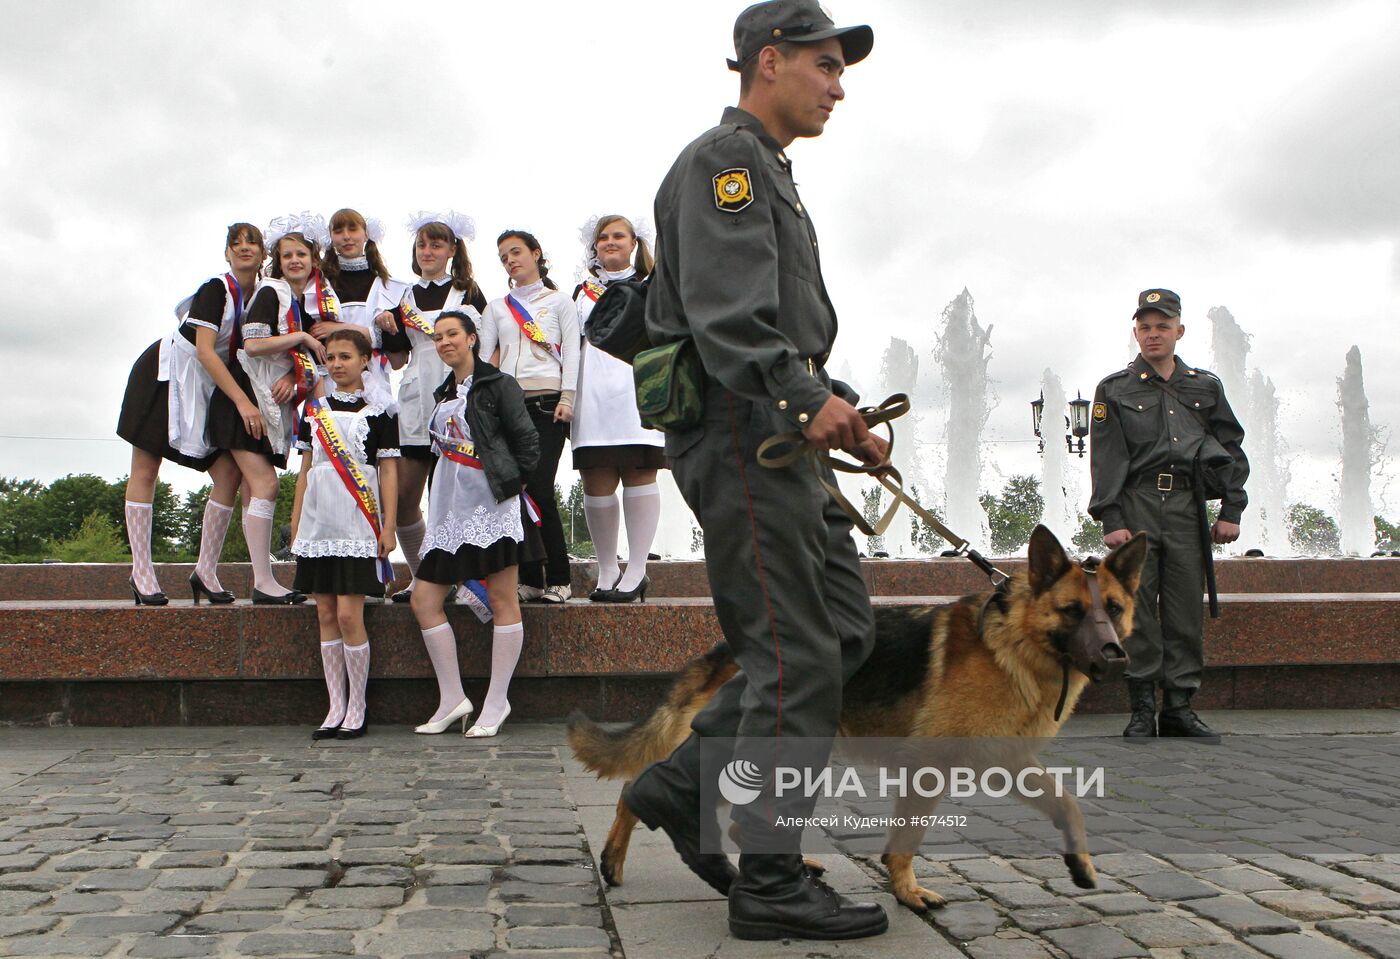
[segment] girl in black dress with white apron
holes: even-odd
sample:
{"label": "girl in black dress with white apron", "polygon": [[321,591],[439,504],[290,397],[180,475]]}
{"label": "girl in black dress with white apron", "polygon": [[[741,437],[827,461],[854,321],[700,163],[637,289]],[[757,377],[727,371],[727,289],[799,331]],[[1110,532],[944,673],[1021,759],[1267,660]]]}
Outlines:
{"label": "girl in black dress with white apron", "polygon": [[379,220],[366,218],[354,209],[345,208],[335,212],[329,220],[330,244],[322,259],[321,270],[337,294],[341,312],[340,321],[321,320],[312,327],[312,334],[323,340],[337,329],[358,328],[369,338],[373,352],[372,361],[364,376],[366,400],[391,413],[397,414],[398,404],[390,383],[391,361],[383,349],[384,328],[393,329],[392,310],[400,304],[409,284],[392,278],[380,251],[384,230]]}
{"label": "girl in black dress with white apron", "polygon": [[[591,346],[583,339],[577,399],[571,433],[573,465],[582,475],[585,516],[596,555],[597,587],[589,597],[596,602],[630,602],[644,598],[650,581],[646,574],[648,556],[659,524],[661,497],[656,472],[665,466],[663,433],[642,427],[637,407],[632,366]],[[590,220],[581,232],[585,247],[585,277],[574,293],[580,325],[584,331],[595,304],[610,283],[644,279],[654,267],[648,243],[625,216],[607,215]],[[625,573],[617,565],[619,519],[626,516],[628,559]],[[615,493],[620,482],[623,488],[620,507]]]}
{"label": "girl in black dress with white apron", "polygon": [[[466,244],[476,237],[472,217],[449,210],[444,213],[419,212],[408,221],[414,237],[413,269],[420,279],[406,290],[396,308],[376,319],[383,329],[382,349],[403,373],[398,392],[400,438],[402,457],[399,467],[397,534],[407,563],[416,577],[425,528],[421,502],[433,462],[428,422],[435,404],[433,393],[446,376],[447,368],[439,357],[432,339],[434,320],[442,311],[461,310],[476,320],[487,303],[476,282]],[[413,583],[392,596],[394,602],[409,602]]]}
{"label": "girl in black dress with white apron", "polygon": [[279,483],[276,470],[284,467],[294,443],[302,404],[322,391],[324,345],[308,331],[317,320],[339,315],[335,294],[316,267],[320,243],[326,236],[323,218],[305,215],[275,219],[267,231],[272,263],[241,324],[238,362],[232,369],[235,391],[216,392],[209,410],[210,443],[232,452],[252,496],[243,513],[244,530],[253,572],[252,600],[256,604],[288,604],[304,602],[305,595],[280,585],[272,573],[270,547]]}
{"label": "girl in black dress with white apron", "polygon": [[225,256],[230,271],[210,279],[175,309],[181,321],[177,329],[147,349],[132,369],[120,413],[117,433],[132,444],[132,463],[126,490],[126,527],[133,560],[130,583],[137,605],[165,605],[168,601],[157,580],[151,554],[154,494],[162,458],[209,473],[213,486],[204,511],[199,558],[189,581],[195,603],[203,595],[215,603],[233,603],[233,594],[222,589],[217,573],[218,561],[242,476],[233,458],[210,444],[207,428],[208,409],[215,389],[235,389],[230,369],[237,343],[235,332],[244,309],[254,293],[264,255],[262,231],[249,223],[235,223],[227,229]]}
{"label": "girl in black dress with white apron", "polygon": [[414,731],[427,734],[440,733],[474,709],[463,691],[454,634],[442,606],[449,591],[463,581],[484,579],[493,619],[491,681],[477,721],[464,734],[470,738],[495,736],[510,711],[508,688],[524,642],[517,590],[517,565],[541,554],[538,534],[522,506],[522,486],[539,456],[538,440],[518,383],[479,358],[475,319],[462,311],[445,311],[436,319],[434,340],[449,374],[436,392],[437,400],[428,425],[437,459],[434,469],[427,524],[417,582],[410,601],[438,680],[440,703],[430,720]]}
{"label": "girl in black dress with white apron", "polygon": [[395,467],[399,454],[396,418],[366,396],[363,378],[372,361],[372,346],[363,332],[353,327],[334,331],[326,337],[327,371],[332,384],[324,397],[308,401],[296,445],[303,452],[292,519],[292,552],[297,558],[296,590],[313,595],[317,609],[322,663],[330,700],[330,711],[312,738],[355,739],[365,733],[365,693],[371,650],[364,622],[365,596],[382,596],[393,571],[386,559],[394,547]]}

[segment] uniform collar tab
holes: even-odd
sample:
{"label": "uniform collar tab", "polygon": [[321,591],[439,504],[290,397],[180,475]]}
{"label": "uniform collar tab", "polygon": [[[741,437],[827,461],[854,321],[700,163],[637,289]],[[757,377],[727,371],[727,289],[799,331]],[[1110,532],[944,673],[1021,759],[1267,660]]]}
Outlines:
{"label": "uniform collar tab", "polygon": [[768,133],[759,119],[750,113],[738,107],[727,107],[722,115],[721,122],[727,124],[732,124],[746,128],[757,137],[767,147],[773,152],[776,157],[785,167],[791,165],[781,145]]}

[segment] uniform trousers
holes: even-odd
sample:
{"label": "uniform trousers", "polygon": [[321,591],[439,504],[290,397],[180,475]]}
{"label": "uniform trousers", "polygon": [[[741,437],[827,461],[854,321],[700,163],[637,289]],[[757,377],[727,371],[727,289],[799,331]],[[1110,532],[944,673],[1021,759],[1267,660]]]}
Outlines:
{"label": "uniform trousers", "polygon": [[1145,531],[1148,535],[1148,552],[1136,598],[1133,632],[1123,643],[1129,656],[1127,679],[1159,682],[1164,689],[1195,691],[1200,686],[1203,667],[1203,610],[1204,568],[1200,521],[1193,493],[1187,489],[1164,492],[1129,485],[1124,491],[1120,502],[1126,527],[1133,532]]}
{"label": "uniform trousers", "polygon": [[[680,490],[701,524],[711,594],[723,634],[742,672],[725,684],[691,723],[695,734],[654,770],[675,789],[700,790],[700,737],[734,738],[734,757],[751,759],[769,777],[775,764],[824,766],[840,719],[843,687],[874,648],[874,619],[849,520],[825,492],[807,460],[776,470],[758,466],[755,450],[765,438],[791,428],[776,415],[730,393],[712,388],[707,397],[703,434],[671,464]],[[761,851],[797,851],[801,829],[785,836],[774,830],[770,802],[733,807],[743,844],[749,836]],[[816,798],[780,799],[778,813],[801,818],[810,815]],[[781,740],[803,738],[802,748],[779,759]]]}
{"label": "uniform trousers", "polygon": [[544,563],[524,563],[518,573],[520,583],[539,588],[558,585],[569,585],[571,581],[570,560],[555,496],[557,469],[569,431],[568,424],[553,420],[559,398],[557,394],[525,398],[525,403],[540,440],[540,456],[535,468],[526,480],[525,490],[535,502],[541,516],[540,530],[547,559]]}

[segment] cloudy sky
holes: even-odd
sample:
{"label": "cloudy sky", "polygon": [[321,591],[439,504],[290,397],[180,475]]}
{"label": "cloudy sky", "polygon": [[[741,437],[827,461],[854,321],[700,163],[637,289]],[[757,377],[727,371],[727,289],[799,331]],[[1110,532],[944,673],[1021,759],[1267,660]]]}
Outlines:
{"label": "cloudy sky", "polygon": [[[825,272],[843,324],[836,357],[872,395],[889,337],[903,336],[921,352],[925,388],[939,386],[931,354],[942,308],[966,286],[992,336],[994,392],[985,483],[1038,468],[1026,408],[1046,367],[1083,392],[1128,359],[1128,325],[1139,289],[1168,285],[1183,295],[1188,332],[1180,352],[1192,364],[1212,366],[1207,308],[1225,304],[1253,339],[1249,362],[1276,382],[1293,477],[1289,497],[1335,508],[1339,432],[1335,382],[1351,344],[1361,347],[1374,422],[1393,430],[1400,421],[1396,321],[1400,298],[1400,8],[1388,0],[1056,0],[874,1],[835,7],[837,21],[871,23],[878,38],[871,58],[847,72],[846,97],[822,138],[793,145],[796,179],[822,233]],[[655,189],[677,151],[736,100],[737,80],[723,68],[738,4],[617,1],[606,8],[547,0],[526,4],[315,2],[284,4],[0,0],[0,263],[0,400],[8,414],[0,444],[0,474],[50,479],[75,471],[124,475],[130,451],[111,434],[130,363],[173,324],[172,306],[218,270],[226,224],[351,205],[391,226],[384,248],[394,272],[408,275],[409,238],[400,226],[412,210],[451,207],[473,214],[481,234],[471,251],[489,297],[505,289],[490,240],[506,226],[532,228],[567,278],[579,260],[578,225],[597,211],[649,212]],[[1400,513],[1400,469],[1392,452],[1376,484],[1379,506]],[[931,407],[923,440],[936,450],[943,414]],[[171,466],[164,476],[183,490],[201,478]]]}

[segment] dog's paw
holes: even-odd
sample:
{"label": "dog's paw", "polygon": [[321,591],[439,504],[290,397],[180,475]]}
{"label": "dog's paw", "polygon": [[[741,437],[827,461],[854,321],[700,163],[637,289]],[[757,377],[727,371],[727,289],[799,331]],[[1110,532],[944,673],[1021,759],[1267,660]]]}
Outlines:
{"label": "dog's paw", "polygon": [[616,863],[605,852],[600,859],[599,868],[600,874],[608,887],[620,886],[623,881],[623,872],[624,864],[620,862]]}
{"label": "dog's paw", "polygon": [[1097,888],[1097,880],[1096,871],[1088,853],[1064,854],[1063,858],[1069,870],[1072,880],[1077,887],[1087,889]]}
{"label": "dog's paw", "polygon": [[807,871],[814,876],[820,876],[824,874],[827,868],[823,863],[814,859],[807,857],[803,857],[803,864]]}
{"label": "dog's paw", "polygon": [[924,913],[931,909],[942,908],[946,903],[945,898],[937,893],[916,884],[906,888],[895,888],[894,893],[897,899],[903,904],[915,912]]}

